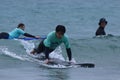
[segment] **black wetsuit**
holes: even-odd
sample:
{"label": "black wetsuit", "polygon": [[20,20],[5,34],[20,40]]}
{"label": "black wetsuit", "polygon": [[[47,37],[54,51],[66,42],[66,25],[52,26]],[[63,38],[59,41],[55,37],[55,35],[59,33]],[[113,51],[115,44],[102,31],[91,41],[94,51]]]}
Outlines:
{"label": "black wetsuit", "polygon": [[106,35],[106,34],[103,27],[99,27],[96,32],[96,36],[101,35]]}
{"label": "black wetsuit", "polygon": [[1,32],[3,33],[0,33],[0,39],[8,39],[9,38],[9,34],[5,32]]}
{"label": "black wetsuit", "polygon": [[46,48],[43,42],[45,40],[41,41],[37,48],[33,49],[35,50],[36,53],[37,51],[37,54],[44,52],[45,54],[45,56],[48,60],[49,56],[49,52],[50,54],[53,50],[54,52],[54,49],[51,49],[47,47]]}

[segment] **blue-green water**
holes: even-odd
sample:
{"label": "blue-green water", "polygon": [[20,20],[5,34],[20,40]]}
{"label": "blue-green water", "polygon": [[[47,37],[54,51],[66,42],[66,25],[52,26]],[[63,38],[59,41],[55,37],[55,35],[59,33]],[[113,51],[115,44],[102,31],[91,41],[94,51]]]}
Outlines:
{"label": "blue-green water", "polygon": [[[27,55],[24,47],[29,47],[27,45],[25,46],[20,42],[22,41],[12,40],[0,40],[0,80],[119,80],[120,78],[119,76],[120,72],[120,37],[119,26],[120,26],[119,22],[120,16],[120,4],[119,6],[120,1],[118,0],[102,0],[104,1],[98,0],[0,0],[0,32],[4,31],[9,32],[13,29],[17,27],[18,23],[23,22],[21,23],[25,23],[26,27],[26,32],[36,35],[45,35],[54,30],[56,26],[56,25],[61,24],[65,25],[67,29],[67,34],[69,35],[73,54],[73,56],[77,62],[91,62],[95,64],[97,66],[94,68],[81,68],[59,69],[50,69],[42,67],[37,63],[26,60],[23,59],[25,59]],[[106,33],[115,35],[115,37],[95,38],[93,38],[95,34],[95,32],[98,26],[98,22],[101,17],[105,17],[107,19],[108,23],[107,27],[106,28]],[[62,54],[66,57],[65,51],[63,46],[62,45],[63,50]],[[29,42],[29,44],[35,43],[36,44],[40,41],[32,41],[34,42]]]}

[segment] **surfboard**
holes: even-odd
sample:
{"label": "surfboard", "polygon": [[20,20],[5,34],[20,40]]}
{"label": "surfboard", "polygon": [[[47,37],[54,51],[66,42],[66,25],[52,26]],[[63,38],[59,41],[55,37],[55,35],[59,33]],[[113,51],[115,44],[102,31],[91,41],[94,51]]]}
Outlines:
{"label": "surfboard", "polygon": [[46,39],[46,36],[44,35],[42,36],[39,37],[41,38],[34,38],[26,37],[20,38],[16,38],[14,39],[26,40],[26,41],[31,40],[37,40]]}
{"label": "surfboard", "polygon": [[26,37],[24,38],[17,38],[17,39],[29,41],[27,40],[37,40],[46,39],[41,37],[42,38],[30,38]]}
{"label": "surfboard", "polygon": [[67,61],[64,61],[60,59],[56,58],[50,58],[50,60],[47,64],[45,63],[44,62],[45,59],[43,55],[38,57],[38,55],[34,55],[30,54],[30,56],[34,58],[34,61],[37,61],[40,65],[40,66],[48,68],[60,69],[71,68],[76,68],[80,67],[83,68],[81,67],[86,68],[94,68],[95,66],[95,64],[93,63],[71,63]]}
{"label": "surfboard", "polygon": [[37,62],[41,67],[49,68],[58,69],[70,68],[69,67],[58,63],[54,60],[57,60],[52,58],[51,59],[52,62],[49,62],[47,65],[44,60],[45,60],[45,58],[42,53],[42,55],[40,55],[36,54],[38,55],[34,54],[36,55],[30,54],[29,55],[32,59],[33,62]]}
{"label": "surfboard", "polygon": [[80,67],[89,68],[94,68],[95,66],[95,64],[91,63],[72,63],[65,61],[55,58],[51,59],[51,61],[46,65],[58,65],[58,69],[59,67],[70,68],[74,68],[72,67],[76,68]]}

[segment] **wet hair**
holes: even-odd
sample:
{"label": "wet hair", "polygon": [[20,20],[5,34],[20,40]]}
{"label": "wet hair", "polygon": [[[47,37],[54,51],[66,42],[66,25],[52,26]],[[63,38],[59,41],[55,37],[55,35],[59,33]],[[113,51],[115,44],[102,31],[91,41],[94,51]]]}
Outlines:
{"label": "wet hair", "polygon": [[58,32],[62,32],[63,34],[67,31],[66,30],[65,26],[61,25],[57,25],[56,30],[54,31]]}
{"label": "wet hair", "polygon": [[107,24],[108,23],[105,18],[101,18],[99,21],[98,25],[99,23],[99,25],[103,22],[105,22]]}
{"label": "wet hair", "polygon": [[23,23],[18,24],[18,27],[16,28],[20,28],[22,25],[22,27],[25,26]]}

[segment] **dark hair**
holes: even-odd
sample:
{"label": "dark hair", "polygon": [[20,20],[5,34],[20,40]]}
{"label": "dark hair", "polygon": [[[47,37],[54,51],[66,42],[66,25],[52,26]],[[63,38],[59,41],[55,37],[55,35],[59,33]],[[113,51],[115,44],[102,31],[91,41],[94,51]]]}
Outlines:
{"label": "dark hair", "polygon": [[17,28],[21,27],[22,25],[22,27],[26,25],[22,24],[24,23],[20,23],[20,25],[19,23]]}
{"label": "dark hair", "polygon": [[99,21],[99,25],[103,22],[105,22],[107,24],[108,23],[105,18],[101,18]]}
{"label": "dark hair", "polygon": [[65,26],[61,25],[57,25],[56,30],[56,32],[62,32],[63,34],[67,31],[66,30]]}

